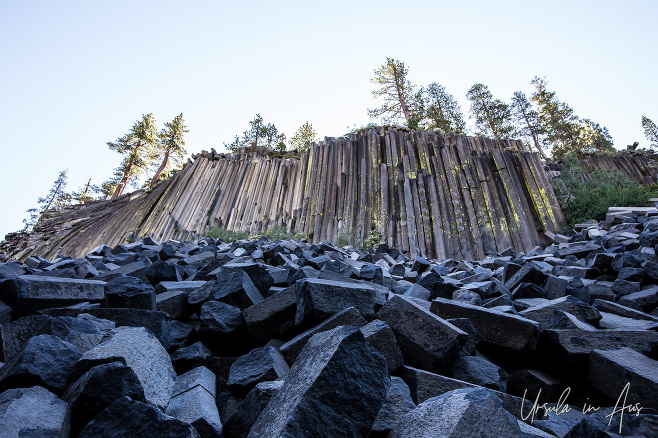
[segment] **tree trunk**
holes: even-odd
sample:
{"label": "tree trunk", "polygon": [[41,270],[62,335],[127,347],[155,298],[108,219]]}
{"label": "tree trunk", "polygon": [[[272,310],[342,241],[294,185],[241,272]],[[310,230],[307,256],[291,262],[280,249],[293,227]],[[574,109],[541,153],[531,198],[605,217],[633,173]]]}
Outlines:
{"label": "tree trunk", "polygon": [[62,184],[62,181],[60,181],[57,186],[53,195],[50,199],[48,203],[48,204],[43,211],[45,211],[49,209],[56,197],[59,192],[60,188]]}
{"label": "tree trunk", "polygon": [[169,155],[169,151],[168,149],[165,153],[163,160],[161,164],[152,179],[150,183],[149,188],[152,188],[157,182],[159,178],[159,177],[166,167],[166,166],[168,162]]}
{"label": "tree trunk", "polygon": [[124,168],[124,172],[122,177],[118,184],[117,183],[117,187],[114,192],[110,199],[114,199],[121,195],[128,181],[132,165],[129,164]]}
{"label": "tree trunk", "polygon": [[398,98],[398,102],[399,100],[404,115],[408,126],[409,120],[411,116],[408,106],[403,97],[401,90],[401,88],[397,81],[396,81],[395,85]]}
{"label": "tree trunk", "polygon": [[525,120],[532,137],[535,146],[545,161],[547,157],[543,150],[539,145],[538,141],[537,136],[530,123],[527,117],[527,114],[523,110],[523,114],[524,120]]}
{"label": "tree trunk", "polygon": [[87,194],[90,186],[91,178],[90,178],[85,188],[84,192],[83,192],[79,201],[80,204],[83,204]]}
{"label": "tree trunk", "polygon": [[491,115],[483,99],[481,97],[481,101],[484,109],[485,115],[488,121],[493,134],[496,138],[499,138],[499,136],[496,129],[491,117]]}

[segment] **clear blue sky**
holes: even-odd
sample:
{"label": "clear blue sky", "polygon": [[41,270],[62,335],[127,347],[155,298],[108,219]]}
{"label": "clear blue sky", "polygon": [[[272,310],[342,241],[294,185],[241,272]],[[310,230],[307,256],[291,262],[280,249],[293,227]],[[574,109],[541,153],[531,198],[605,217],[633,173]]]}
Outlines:
{"label": "clear blue sky", "polygon": [[61,169],[69,169],[69,190],[79,188],[91,177],[94,184],[106,180],[122,158],[105,145],[125,134],[142,114],[153,112],[159,127],[182,111],[189,128],[186,148],[190,154],[214,147],[217,151],[246,129],[256,112],[289,136],[307,119],[321,136],[340,136],[356,125],[368,124],[367,108],[376,107],[369,78],[388,56],[406,62],[411,81],[420,86],[437,81],[456,97],[466,114],[469,108],[464,94],[476,82],[487,84],[495,97],[508,101],[515,90],[532,93],[531,78],[545,75],[551,88],[580,115],[608,127],[618,149],[636,141],[646,145],[640,120],[643,114],[658,122],[658,61],[656,57],[658,1],[449,1],[334,1],[330,2],[288,1],[110,1],[4,1],[0,2],[0,160],[2,167],[0,236],[21,228],[25,212],[46,194]]}

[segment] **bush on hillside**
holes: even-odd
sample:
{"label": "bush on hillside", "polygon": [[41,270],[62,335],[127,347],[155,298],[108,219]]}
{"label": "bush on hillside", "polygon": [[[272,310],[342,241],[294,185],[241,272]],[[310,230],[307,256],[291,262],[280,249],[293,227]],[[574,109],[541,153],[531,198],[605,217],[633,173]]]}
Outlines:
{"label": "bush on hillside", "polygon": [[658,195],[658,186],[643,187],[627,176],[617,171],[610,171],[598,168],[590,172],[575,158],[567,158],[564,163],[561,175],[553,180],[553,186],[565,216],[568,225],[571,229],[577,223],[582,223],[592,219],[604,220],[609,207],[618,206],[647,206],[648,199]]}

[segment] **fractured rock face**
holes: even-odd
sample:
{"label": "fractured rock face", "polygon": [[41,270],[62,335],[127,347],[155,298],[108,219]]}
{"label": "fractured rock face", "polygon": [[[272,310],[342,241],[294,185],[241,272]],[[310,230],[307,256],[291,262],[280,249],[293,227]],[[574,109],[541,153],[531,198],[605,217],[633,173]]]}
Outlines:
{"label": "fractured rock face", "polygon": [[358,328],[341,326],[327,332],[319,333],[311,338],[290,370],[284,384],[257,419],[250,432],[249,437],[320,436],[366,436],[370,430],[385,399],[390,380],[385,359],[367,343]]}
{"label": "fractured rock face", "polygon": [[0,436],[8,438],[15,438],[37,436],[68,437],[70,429],[70,410],[68,404],[49,391],[39,386],[34,386],[29,388],[10,389],[0,393]]}
{"label": "fractured rock face", "polygon": [[114,335],[107,341],[88,351],[81,357],[76,365],[77,372],[82,373],[88,370],[93,366],[112,361],[119,360],[124,363],[134,371],[143,387],[146,400],[156,406],[163,408],[167,405],[176,379],[176,375],[169,356],[165,349],[155,337],[146,328],[118,327]]}

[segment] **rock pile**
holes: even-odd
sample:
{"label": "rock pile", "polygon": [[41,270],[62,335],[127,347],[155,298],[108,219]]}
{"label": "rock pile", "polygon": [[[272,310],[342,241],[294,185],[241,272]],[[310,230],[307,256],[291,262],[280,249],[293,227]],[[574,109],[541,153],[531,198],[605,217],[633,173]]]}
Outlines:
{"label": "rock pile", "polygon": [[[612,211],[606,222],[579,225],[570,236],[550,235],[557,243],[519,255],[510,249],[478,261],[408,259],[402,252],[383,244],[373,251],[294,241],[240,241],[228,244],[209,238],[191,242],[144,240],[114,247],[100,246],[83,258],[59,257],[52,262],[36,257],[0,264],[0,382],[0,436],[304,437],[311,436],[431,437],[502,436],[518,437],[581,436],[658,436],[658,257],[658,212],[654,209]],[[605,417],[619,401],[626,394],[624,415]]]}

